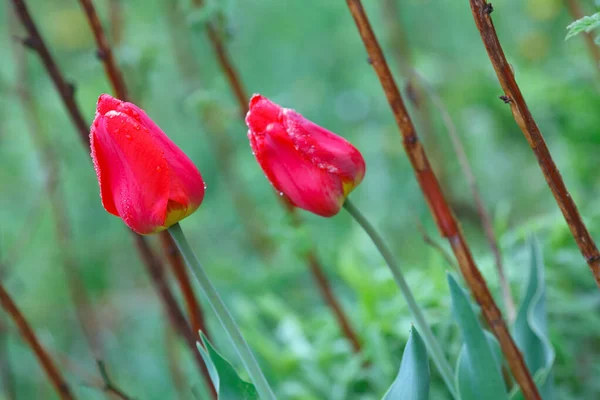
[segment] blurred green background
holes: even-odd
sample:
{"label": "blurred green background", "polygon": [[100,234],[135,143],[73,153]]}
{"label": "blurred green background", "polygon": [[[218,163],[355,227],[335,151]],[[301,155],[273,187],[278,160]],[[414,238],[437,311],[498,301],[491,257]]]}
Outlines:
{"label": "blurred green background", "polygon": [[[417,186],[390,111],[344,1],[215,0],[199,11],[186,1],[95,0],[134,99],[195,162],[207,183],[206,199],[199,210],[181,225],[235,317],[279,396],[286,399],[379,399],[394,379],[411,324],[410,314],[381,258],[368,238],[344,211],[330,220],[301,212],[306,228],[296,230],[285,216],[272,189],[253,158],[235,102],[204,33],[203,21],[215,19],[248,92],[260,93],[350,140],[363,153],[368,167],[365,179],[350,198],[384,234],[453,364],[461,339],[451,314],[445,271],[451,268],[435,250],[425,244],[415,224],[420,219],[428,233],[442,244]],[[8,0],[3,1],[0,53],[0,236],[1,279],[58,363],[81,399],[101,399],[106,395],[84,383],[98,374],[68,294],[46,181],[54,177],[44,165],[17,94],[19,84],[31,90],[41,133],[58,157],[57,186],[72,235],[69,244],[99,320],[105,362],[112,377],[127,393],[138,399],[192,399],[192,387],[201,388],[201,379],[187,349],[173,333],[123,223],[102,209],[94,170],[57,93],[35,53],[26,53],[27,72],[15,64],[15,37],[24,37]],[[535,233],[541,240],[546,263],[550,334],[558,356],[555,365],[557,399],[597,399],[600,395],[600,299],[594,281],[569,232],[535,160],[508,107],[498,98],[502,93],[473,22],[468,1],[372,0],[364,4],[399,82],[404,83],[397,60],[408,60],[444,101],[462,139],[498,233],[510,281],[518,300],[529,263],[524,239]],[[600,238],[598,153],[600,149],[599,76],[580,36],[565,42],[566,27],[573,19],[562,0],[502,0],[494,3],[494,21],[517,80],[593,236]],[[98,95],[111,90],[95,51],[95,42],[77,0],[27,1],[41,33],[68,79],[76,85],[76,100],[90,123]],[[493,261],[440,113],[427,98],[432,128],[424,141],[491,288],[501,303]],[[55,399],[53,389],[12,323],[0,312],[0,361],[9,378],[0,399],[48,399]],[[364,356],[354,355],[320,296],[301,256],[308,242],[314,243],[336,292],[364,344]],[[243,193],[244,209],[273,239],[274,254],[267,263],[252,246],[233,198]],[[209,330],[216,345],[237,367],[238,360],[208,308]],[[434,370],[433,399],[450,398]],[[409,49],[398,58],[398,35],[402,35]],[[219,135],[225,135],[234,146],[224,149]],[[233,165],[228,174],[222,166],[226,155]],[[594,11],[594,3],[581,0],[585,11]]]}

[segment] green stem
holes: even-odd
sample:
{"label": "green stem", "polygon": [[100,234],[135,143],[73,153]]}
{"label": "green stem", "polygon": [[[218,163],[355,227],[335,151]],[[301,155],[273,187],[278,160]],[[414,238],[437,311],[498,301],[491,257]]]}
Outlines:
{"label": "green stem", "polygon": [[175,224],[167,230],[173,238],[181,252],[189,267],[207,298],[211,306],[230,339],[250,377],[261,399],[266,400],[277,400],[263,373],[241,333],[231,314],[215,289],[189,244],[179,224]]}
{"label": "green stem", "polygon": [[364,230],[371,239],[383,257],[392,273],[395,280],[400,289],[415,320],[415,324],[419,332],[422,336],[431,357],[451,394],[455,399],[458,398],[455,388],[453,371],[428,324],[411,291],[403,275],[401,270],[383,239],[358,209],[351,203],[349,199],[345,200],[344,207],[349,213]]}

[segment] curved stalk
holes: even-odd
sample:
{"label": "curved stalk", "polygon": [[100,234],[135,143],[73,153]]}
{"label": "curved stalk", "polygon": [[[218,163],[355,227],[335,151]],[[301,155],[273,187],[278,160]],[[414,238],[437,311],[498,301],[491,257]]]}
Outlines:
{"label": "curved stalk", "polygon": [[208,277],[188,242],[179,224],[176,224],[167,229],[176,243],[189,267],[207,298],[209,303],[227,334],[243,363],[261,399],[266,400],[276,400],[275,396],[261,369],[239,329],[231,314]]}
{"label": "curved stalk", "polygon": [[375,229],[349,199],[345,200],[344,207],[371,239],[386,262],[415,320],[415,324],[425,343],[428,351],[453,398],[458,398],[455,387],[454,373],[434,335],[429,326],[408,285],[399,266],[382,238]]}

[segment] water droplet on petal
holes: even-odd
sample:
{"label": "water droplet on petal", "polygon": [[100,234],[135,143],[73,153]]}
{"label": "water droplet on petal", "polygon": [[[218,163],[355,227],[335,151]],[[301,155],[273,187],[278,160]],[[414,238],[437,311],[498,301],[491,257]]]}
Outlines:
{"label": "water droplet on petal", "polygon": [[132,136],[128,134],[124,136],[127,138],[125,139],[132,140]]}
{"label": "water droplet on petal", "polygon": [[279,192],[279,195],[282,196],[283,196],[284,193],[283,192]]}
{"label": "water droplet on petal", "polygon": [[159,166],[157,166],[156,169],[157,172],[160,172],[161,171],[161,167]]}

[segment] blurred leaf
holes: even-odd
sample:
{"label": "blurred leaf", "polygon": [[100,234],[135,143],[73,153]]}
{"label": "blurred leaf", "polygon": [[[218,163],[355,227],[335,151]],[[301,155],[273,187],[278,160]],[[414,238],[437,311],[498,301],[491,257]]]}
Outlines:
{"label": "blurred leaf", "polygon": [[600,13],[596,13],[590,16],[586,16],[573,22],[567,26],[568,33],[565,40],[577,35],[582,32],[589,32],[594,29],[600,26]]}
{"label": "blurred leaf", "polygon": [[406,345],[397,377],[389,389],[384,396],[382,400],[393,400],[397,399],[410,400],[427,400],[429,397],[429,391],[430,375],[427,351],[423,342],[416,328],[412,327],[408,341]]}
{"label": "blurred leaf", "polygon": [[218,393],[218,400],[258,400],[259,398],[255,387],[250,383],[243,381],[229,362],[220,355],[214,348],[202,332],[201,339],[207,349],[205,349],[197,342],[197,346],[208,369],[212,381]]}
{"label": "blurred leaf", "polygon": [[[457,386],[462,399],[474,399],[478,396],[471,390],[471,382],[474,378],[469,364],[465,355],[466,351],[466,345],[463,344],[457,360],[456,376]],[[495,337],[489,331],[483,331],[494,356],[497,366],[501,369],[503,357],[500,346]]]}
{"label": "blurred leaf", "polygon": [[[530,242],[531,252],[530,274],[521,305],[513,328],[515,341],[522,352],[529,370],[534,374],[534,379],[543,398],[547,400],[554,398],[553,381],[551,370],[554,362],[555,354],[549,340],[545,299],[545,279],[543,259],[537,239],[532,238]],[[522,398],[522,393],[513,393],[514,398]]]}
{"label": "blurred leaf", "polygon": [[466,400],[476,399],[497,400],[506,400],[508,397],[502,376],[499,362],[484,332],[479,323],[466,294],[449,273],[448,279],[452,301],[452,308],[464,340],[464,350],[459,358],[457,371],[462,371],[457,377],[457,385],[461,399]]}

